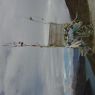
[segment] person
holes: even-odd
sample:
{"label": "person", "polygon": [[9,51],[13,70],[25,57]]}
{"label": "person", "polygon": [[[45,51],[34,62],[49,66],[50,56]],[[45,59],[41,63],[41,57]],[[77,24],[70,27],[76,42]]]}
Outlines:
{"label": "person", "polygon": [[[74,34],[79,30],[82,25],[82,22],[76,19],[74,21],[73,20],[71,24],[68,23],[64,24],[64,33],[65,31],[64,35],[65,39],[67,36],[67,40],[66,38],[67,42],[67,46],[68,44],[70,46],[74,39]],[[67,35],[66,36],[66,34],[67,34]]]}
{"label": "person", "polygon": [[32,21],[34,19],[31,17],[28,19]]}
{"label": "person", "polygon": [[70,28],[68,34],[68,45],[72,45],[70,44],[72,43],[74,39],[73,32],[72,28]]}
{"label": "person", "polygon": [[70,24],[69,23],[65,23],[67,24],[64,24],[64,36],[65,44],[69,43],[68,42],[68,36],[69,28]]}
{"label": "person", "polygon": [[73,32],[74,33],[75,33],[79,30],[82,25],[82,22],[78,20],[76,20],[73,24],[71,28],[72,28]]}
{"label": "person", "polygon": [[20,41],[18,43],[22,48],[24,44],[24,43]]}
{"label": "person", "polygon": [[22,41],[21,43],[21,47],[22,47],[24,43]]}

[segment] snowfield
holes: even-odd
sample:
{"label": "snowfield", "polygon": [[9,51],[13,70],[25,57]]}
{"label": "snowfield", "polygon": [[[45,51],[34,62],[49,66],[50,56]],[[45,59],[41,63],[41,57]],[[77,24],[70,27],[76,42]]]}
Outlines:
{"label": "snowfield", "polygon": [[[59,48],[44,48],[14,47],[15,48],[1,47],[0,45],[0,95],[63,95],[64,93],[68,93],[64,95],[73,95],[73,91],[72,91],[71,87],[68,92],[68,87],[65,85],[68,85],[67,81],[66,83],[67,78],[69,82],[69,86],[70,88],[72,83],[73,69],[73,67],[71,66],[72,62],[73,53],[73,49]],[[45,22],[52,22],[61,23],[70,22],[70,17],[67,6],[66,7],[65,0],[0,0],[0,44],[8,43],[16,41],[16,42],[23,41],[24,43],[31,44],[29,43],[46,45],[48,44],[49,28],[49,24],[38,23],[30,21],[29,19],[30,17],[34,17],[36,19],[41,20],[43,17]],[[68,70],[67,71],[64,69],[68,68]],[[68,75],[65,74],[68,72]],[[70,66],[71,68],[69,71]]]}

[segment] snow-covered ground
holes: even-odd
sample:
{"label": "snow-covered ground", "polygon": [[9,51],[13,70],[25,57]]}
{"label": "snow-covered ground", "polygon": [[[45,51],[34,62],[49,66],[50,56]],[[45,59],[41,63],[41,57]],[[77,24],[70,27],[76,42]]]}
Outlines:
{"label": "snow-covered ground", "polygon": [[[67,69],[68,76],[64,73],[66,73],[65,67],[65,63],[69,63],[70,64],[66,66],[70,69],[69,65],[70,67],[72,63],[73,50],[72,49],[56,48],[36,48],[16,47],[14,48],[0,47],[0,93],[4,92],[5,94],[6,95],[63,95],[67,90],[68,94],[65,95],[72,95],[71,91],[72,89],[69,90],[69,92],[68,92],[66,87],[64,86],[68,84],[64,84],[68,78],[70,83],[70,77],[72,81],[72,79],[71,75],[73,71],[71,66],[71,71]],[[45,22],[54,22],[61,23],[70,22],[70,17],[67,6],[66,7],[65,0],[0,0],[0,44],[5,43],[16,41],[16,42],[21,41],[28,44],[29,43],[46,45],[48,42],[49,29],[49,25],[48,24],[38,23],[33,22],[29,20],[29,17],[33,17],[36,19],[41,20],[41,18],[44,18]],[[69,82],[70,86],[68,87],[71,87],[71,82],[70,84]],[[64,61],[67,60],[66,62]]]}

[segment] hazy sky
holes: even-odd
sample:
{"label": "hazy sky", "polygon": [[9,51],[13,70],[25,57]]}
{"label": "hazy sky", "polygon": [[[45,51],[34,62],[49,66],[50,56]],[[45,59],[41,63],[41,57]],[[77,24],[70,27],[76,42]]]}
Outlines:
{"label": "hazy sky", "polygon": [[[63,75],[64,68],[63,63],[64,49],[60,48],[52,49],[54,48],[49,49],[31,48],[4,48],[0,47],[0,92],[4,91],[6,95],[63,95],[63,88],[64,88],[63,84],[63,80],[64,74]],[[15,41],[22,41],[25,43],[33,43],[47,44],[48,42],[49,25],[45,24],[37,23],[29,21],[29,17],[31,16],[35,18],[36,19],[41,20],[41,18],[44,18],[46,22],[54,22],[61,23],[70,22],[70,16],[64,0],[0,0],[0,44],[5,43],[7,43]],[[71,54],[68,58],[73,55],[72,54],[72,53]],[[68,49],[68,52],[73,52],[71,51],[73,50],[69,51]]]}

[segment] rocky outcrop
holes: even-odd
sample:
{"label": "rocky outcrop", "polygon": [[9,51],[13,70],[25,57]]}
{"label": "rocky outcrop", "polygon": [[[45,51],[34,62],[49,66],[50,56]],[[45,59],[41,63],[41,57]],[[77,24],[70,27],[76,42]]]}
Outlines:
{"label": "rocky outcrop", "polygon": [[[82,21],[83,21],[84,24],[91,24],[91,22],[94,26],[94,30],[95,28],[95,9],[94,11],[95,7],[95,0],[65,0],[69,10],[71,17],[72,21],[76,16],[76,14],[78,14],[78,18]],[[94,35],[92,38],[92,36],[88,39],[87,40],[90,47],[92,47],[94,52],[95,52],[95,33],[94,31]],[[93,39],[94,36],[94,41]]]}
{"label": "rocky outcrop", "polygon": [[88,0],[89,7],[90,13],[90,17],[92,24],[93,22],[94,28],[94,33],[93,46],[93,51],[95,54],[95,0]]}
{"label": "rocky outcrop", "polygon": [[89,24],[90,22],[90,13],[89,9],[88,2],[87,0],[65,0],[67,5],[72,19],[74,19],[76,15],[77,14],[78,14],[78,18],[84,22],[84,24]]}

